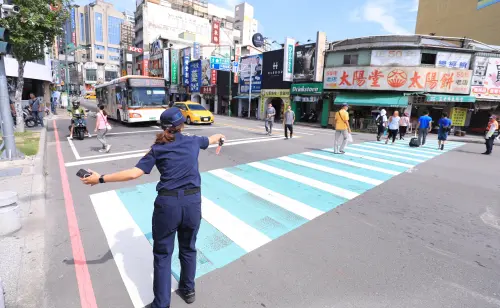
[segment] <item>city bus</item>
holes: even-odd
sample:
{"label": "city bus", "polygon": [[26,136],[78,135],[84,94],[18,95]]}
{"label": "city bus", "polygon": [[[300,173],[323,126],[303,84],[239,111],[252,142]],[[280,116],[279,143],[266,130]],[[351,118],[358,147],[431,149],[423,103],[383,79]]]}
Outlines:
{"label": "city bus", "polygon": [[142,76],[135,76],[131,75],[116,79],[106,83],[100,84],[95,86],[96,96],[99,104],[103,105],[108,117],[118,121],[128,123],[151,122],[155,122],[159,121],[161,113],[168,107],[168,99],[166,93],[167,86],[165,79]]}

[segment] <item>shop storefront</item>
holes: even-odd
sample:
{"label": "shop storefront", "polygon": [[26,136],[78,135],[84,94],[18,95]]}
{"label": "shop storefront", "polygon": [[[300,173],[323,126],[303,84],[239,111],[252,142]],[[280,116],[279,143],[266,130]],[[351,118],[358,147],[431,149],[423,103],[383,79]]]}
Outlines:
{"label": "shop storefront", "polygon": [[269,104],[272,104],[276,111],[275,121],[281,121],[283,116],[284,111],[287,109],[290,104],[290,90],[284,89],[262,89],[261,92],[262,104],[261,102],[260,111],[261,119],[265,119],[266,110]]}
{"label": "shop storefront", "polygon": [[283,70],[283,66],[285,54],[283,49],[263,53],[263,65],[261,99],[260,111],[261,119],[265,119],[265,111],[270,103],[272,104],[276,111],[275,121],[279,122],[282,120],[284,111],[285,111],[290,103],[290,88],[292,83],[288,81],[284,81]]}
{"label": "shop storefront", "polygon": [[200,95],[201,93],[201,103],[204,107],[212,112],[215,112],[215,103],[216,87],[214,86],[203,86],[202,85]]}
{"label": "shop storefront", "polygon": [[[323,101],[322,97],[323,91],[323,83],[302,83],[298,84],[292,84],[291,88],[292,102],[292,109],[295,113],[299,122],[317,122],[321,120],[322,126],[327,126],[328,118],[327,116],[323,120]],[[325,111],[325,114],[328,115],[328,111]]]}

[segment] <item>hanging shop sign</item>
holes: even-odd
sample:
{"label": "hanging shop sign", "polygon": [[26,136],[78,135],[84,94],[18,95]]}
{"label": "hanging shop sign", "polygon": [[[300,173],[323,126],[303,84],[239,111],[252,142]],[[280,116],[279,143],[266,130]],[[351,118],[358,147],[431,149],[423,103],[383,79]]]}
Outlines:
{"label": "hanging shop sign", "polygon": [[263,46],[264,44],[264,37],[259,33],[255,33],[252,37],[252,42],[255,47],[259,48]]}
{"label": "hanging shop sign", "polygon": [[206,94],[215,95],[215,87],[213,86],[204,86],[202,88],[201,86],[201,90],[200,93],[202,94]]}
{"label": "hanging shop sign", "polygon": [[420,91],[432,93],[444,93],[469,94],[472,74],[471,70],[461,70],[438,68],[412,67],[338,67],[325,69],[324,89],[377,90],[408,91]]}
{"label": "hanging shop sign", "polygon": [[162,53],[163,49],[163,44],[161,40],[157,40],[150,44],[150,56],[154,56]]}
{"label": "hanging shop sign", "polygon": [[373,50],[371,54],[371,66],[409,66],[407,67],[416,66],[420,66],[421,58],[421,50]]}
{"label": "hanging shop sign", "polygon": [[128,46],[128,51],[134,52],[135,53],[139,53],[139,54],[143,53],[143,49],[138,47],[132,46]]}
{"label": "hanging shop sign", "polygon": [[196,61],[193,61],[189,63],[189,88],[191,93],[195,93],[200,92],[201,82],[202,73],[201,62],[200,60]]}
{"label": "hanging shop sign", "polygon": [[316,43],[304,45],[295,46],[294,61],[294,75],[293,77],[294,81],[313,81],[315,74],[315,65]]}
{"label": "hanging shop sign", "polygon": [[315,72],[314,81],[317,82],[322,82],[323,80],[324,66],[325,59],[325,55],[327,40],[326,33],[324,32],[319,32],[318,30],[317,34],[316,45],[315,68]]}
{"label": "hanging shop sign", "polygon": [[465,70],[469,69],[469,64],[471,60],[471,54],[458,53],[444,52],[438,52],[436,58],[436,67],[444,68],[448,68],[465,69]]}
{"label": "hanging shop sign", "polygon": [[473,68],[472,87],[471,94],[478,98],[487,99],[500,100],[500,58],[476,57],[474,63]]}
{"label": "hanging shop sign", "polygon": [[452,123],[453,126],[465,126],[467,115],[468,108],[463,108],[453,107],[455,108],[451,108],[451,116],[450,116]]}
{"label": "hanging shop sign", "polygon": [[263,54],[258,54],[260,55],[255,55],[241,58],[240,69],[240,93],[249,93],[250,84],[251,82],[251,93],[260,93],[261,89],[262,81],[262,74],[263,66],[262,68],[263,58]]}
{"label": "hanging shop sign", "polygon": [[170,53],[168,49],[164,49],[163,52],[163,75],[165,80],[170,81]]}
{"label": "hanging shop sign", "polygon": [[319,95],[323,93],[323,84],[321,83],[305,83],[303,84],[293,84],[291,88],[291,94],[296,95]]}
{"label": "hanging shop sign", "polygon": [[175,85],[178,84],[178,77],[179,73],[178,69],[179,65],[179,50],[173,49],[170,50],[171,58],[171,84]]}
{"label": "hanging shop sign", "polygon": [[202,73],[201,76],[201,85],[203,86],[207,86],[211,85],[212,69],[211,71],[210,65],[210,61],[207,59],[203,60],[201,60]]}
{"label": "hanging shop sign", "polygon": [[194,42],[193,45],[193,60],[199,60],[201,56],[201,47],[200,43],[196,42]]}
{"label": "hanging shop sign", "polygon": [[76,15],[75,8],[71,8],[71,31],[72,33],[71,40],[73,44],[76,44]]}
{"label": "hanging shop sign", "polygon": [[263,61],[262,84],[262,89],[290,89],[290,82],[283,82],[283,53],[284,53],[283,49],[278,49],[280,50],[276,50],[263,53]]}
{"label": "hanging shop sign", "polygon": [[290,96],[290,90],[288,89],[264,89],[266,90],[261,90],[261,96],[264,98],[274,97],[287,98]]}
{"label": "hanging shop sign", "polygon": [[217,83],[217,70],[212,69],[211,71],[211,75],[210,84],[212,85],[216,85]]}
{"label": "hanging shop sign", "polygon": [[147,59],[142,61],[142,67],[143,67],[142,71],[142,75],[144,76],[148,76],[149,74],[149,59],[148,61]]}
{"label": "hanging shop sign", "polygon": [[472,96],[464,96],[444,95],[427,95],[426,97],[426,101],[431,102],[451,102],[470,103],[474,103],[476,100],[476,98]]}
{"label": "hanging shop sign", "polygon": [[212,20],[212,36],[211,34],[212,39],[211,42],[218,45],[220,42],[220,21],[218,21]]}
{"label": "hanging shop sign", "polygon": [[291,82],[293,81],[294,69],[294,65],[295,45],[296,41],[294,39],[290,38],[285,38],[284,58],[283,62],[284,64],[283,81],[287,81]]}
{"label": "hanging shop sign", "polygon": [[181,53],[182,53],[182,67],[183,74],[182,72],[183,80],[183,85],[187,87],[190,85],[189,76],[189,63],[191,59],[191,47],[186,47],[188,48],[183,49]]}

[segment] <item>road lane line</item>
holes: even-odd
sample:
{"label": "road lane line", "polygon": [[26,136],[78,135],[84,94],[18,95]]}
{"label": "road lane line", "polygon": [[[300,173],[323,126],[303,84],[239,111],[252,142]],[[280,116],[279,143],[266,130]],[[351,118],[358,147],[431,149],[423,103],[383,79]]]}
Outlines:
{"label": "road lane line", "polygon": [[[361,154],[351,153],[346,152],[344,155],[368,160],[373,161],[389,164],[402,167],[408,168],[412,168],[416,165],[414,165],[403,163],[393,161],[379,158]],[[321,151],[324,151],[334,153],[334,150],[330,149],[325,149]]]}
{"label": "road lane line", "polygon": [[426,158],[428,159],[433,158],[437,155],[433,155],[430,153],[426,155],[422,154],[410,153],[409,151],[405,151],[396,149],[392,149],[391,150],[390,145],[386,145],[384,144],[385,147],[376,146],[363,144],[354,144],[349,147],[358,147],[376,150],[382,150],[382,148],[385,155],[385,152],[407,155],[418,157]]}
{"label": "road lane line", "polygon": [[[391,147],[395,147],[397,149],[405,149],[411,152],[421,153],[428,154],[444,154],[445,152],[440,150],[428,149],[424,149],[416,147],[410,147],[407,143],[406,145],[397,143],[393,145],[391,145]],[[370,145],[385,146],[387,145],[383,144],[374,141],[373,142],[369,142]]]}
{"label": "road lane line", "polygon": [[56,120],[53,120],[53,125],[56,144],[56,149],[61,179],[62,188],[65,204],[69,235],[74,262],[76,278],[78,287],[81,306],[83,308],[97,308],[96,300],[88,268],[79,228],[68,178],[64,162]]}
{"label": "road lane line", "polygon": [[378,180],[363,176],[347,172],[333,168],[328,167],[308,162],[296,159],[289,157],[285,156],[283,157],[279,157],[278,159],[294,164],[298,165],[335,175],[366,183],[377,186],[383,183],[383,181]]}
{"label": "road lane line", "polygon": [[67,136],[68,143],[75,157],[76,160],[81,159],[81,158],[72,140],[68,137]]}
{"label": "road lane line", "polygon": [[246,251],[249,252],[254,250],[270,242],[270,238],[248,225],[224,209],[208,199],[202,196],[202,217],[209,223],[225,235],[235,243]]}
{"label": "road lane line", "polygon": [[316,209],[305,204],[280,194],[242,178],[237,176],[222,169],[208,171],[212,174],[258,197],[281,207],[284,209],[304,218],[311,220],[323,214],[324,212]]}
{"label": "road lane line", "polygon": [[339,163],[356,167],[383,173],[390,175],[397,175],[401,173],[401,172],[386,169],[373,166],[355,162],[349,160],[345,160],[327,156],[314,153],[310,152],[305,152],[307,153],[301,153],[301,154],[325,160]]}
{"label": "road lane line", "polygon": [[359,196],[359,194],[345,189],[340,188],[336,186],[329,184],[307,177],[291,172],[287,171],[268,165],[258,162],[250,163],[248,165],[258,169],[266,171],[303,184],[322,190],[327,192],[344,198],[349,200]]}
{"label": "road lane line", "polygon": [[[237,129],[250,131],[264,133],[266,132],[262,129],[256,129],[249,127],[226,124],[222,124],[222,122],[220,125]],[[314,134],[302,133],[296,133],[298,134],[308,135],[312,135]],[[275,128],[272,129],[274,130],[284,130],[277,127]],[[279,135],[275,135],[273,136],[277,136]],[[295,131],[294,134],[295,136]]]}
{"label": "road lane line", "polygon": [[348,149],[360,152],[374,154],[378,155],[382,155],[386,157],[390,157],[400,159],[411,161],[413,161],[421,163],[427,161],[425,160],[417,159],[396,155],[384,153],[375,151],[362,149],[349,146]]}

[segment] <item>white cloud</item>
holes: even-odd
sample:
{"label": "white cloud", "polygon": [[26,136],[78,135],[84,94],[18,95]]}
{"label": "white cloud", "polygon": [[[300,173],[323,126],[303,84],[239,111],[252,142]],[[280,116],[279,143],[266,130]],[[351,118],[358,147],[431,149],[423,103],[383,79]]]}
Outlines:
{"label": "white cloud", "polygon": [[[396,0],[368,0],[360,9],[353,11],[350,15],[350,21],[365,21],[379,24],[387,33],[394,34],[410,34],[410,32],[398,23],[400,19],[395,16],[401,16],[402,8]],[[410,8],[406,7],[407,12]],[[395,11],[399,11],[399,14]]]}

